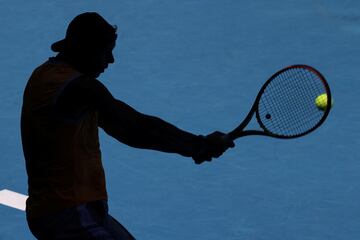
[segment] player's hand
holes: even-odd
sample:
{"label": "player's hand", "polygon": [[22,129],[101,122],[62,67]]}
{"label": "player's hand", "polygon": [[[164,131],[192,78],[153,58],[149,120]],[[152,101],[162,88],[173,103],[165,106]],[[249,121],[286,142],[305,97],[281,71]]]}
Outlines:
{"label": "player's hand", "polygon": [[235,145],[233,141],[225,134],[221,132],[217,131],[216,131],[204,137],[204,143],[202,147],[198,153],[193,156],[193,158],[196,164],[200,164],[206,161],[211,161],[213,157],[214,158],[217,158],[221,156],[228,148],[233,148]]}

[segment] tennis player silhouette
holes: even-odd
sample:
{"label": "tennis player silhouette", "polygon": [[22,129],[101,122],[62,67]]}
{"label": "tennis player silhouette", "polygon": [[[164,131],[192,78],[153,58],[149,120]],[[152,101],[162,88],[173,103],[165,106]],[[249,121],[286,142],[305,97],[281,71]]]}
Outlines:
{"label": "tennis player silhouette", "polygon": [[117,220],[108,213],[107,196],[104,170],[102,165],[98,131],[99,127],[120,142],[135,148],[150,149],[171,153],[176,153],[186,157],[191,157],[198,164],[209,161],[222,155],[229,147],[233,147],[234,143],[226,138],[225,134],[217,131],[205,136],[193,134],[180,129],[160,118],[140,113],[125,103],[115,98],[97,78],[115,60],[112,53],[117,38],[116,27],[111,25],[97,13],[89,12],[78,15],[70,22],[64,39],[52,44],[51,49],[58,54],[35,69],[28,81],[24,92],[21,121],[22,142],[28,177],[28,190],[29,196],[26,206],[27,219],[30,230],[37,239],[135,239]]}

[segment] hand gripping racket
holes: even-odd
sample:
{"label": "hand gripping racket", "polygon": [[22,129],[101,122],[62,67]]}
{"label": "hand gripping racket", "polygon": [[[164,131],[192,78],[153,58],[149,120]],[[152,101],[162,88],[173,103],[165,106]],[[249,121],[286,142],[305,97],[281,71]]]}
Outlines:
{"label": "hand gripping racket", "polygon": [[[286,139],[301,137],[317,129],[326,120],[331,108],[331,94],[329,86],[325,79],[319,71],[307,65],[292,65],[277,72],[267,80],[260,90],[250,111],[241,124],[229,133],[227,137],[233,140],[243,136],[254,135],[260,135]],[[324,109],[320,110],[315,103],[316,98],[322,94],[327,94],[326,104]],[[254,114],[261,130],[244,130],[252,119]]]}

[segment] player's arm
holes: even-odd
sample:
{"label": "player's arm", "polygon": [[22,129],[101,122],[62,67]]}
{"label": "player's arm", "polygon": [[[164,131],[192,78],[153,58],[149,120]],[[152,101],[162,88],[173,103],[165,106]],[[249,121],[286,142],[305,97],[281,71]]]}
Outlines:
{"label": "player's arm", "polygon": [[199,151],[204,143],[204,138],[184,131],[161,119],[160,118],[143,114],[135,110],[123,102],[114,99],[110,102],[106,103],[106,107],[99,108],[99,126],[109,135],[115,138],[119,141],[133,147],[140,148],[157,150],[165,152],[176,153],[186,156],[192,156]]}
{"label": "player's arm", "polygon": [[121,101],[115,99],[101,83],[97,82],[99,85],[99,91],[102,92],[99,98],[99,125],[103,128],[105,132],[112,136],[121,142],[134,147],[157,150],[165,152],[177,153],[184,156],[193,157],[196,163],[201,163],[204,161],[209,161],[214,157],[218,157],[229,147],[234,147],[233,142],[223,138],[224,134],[219,132],[215,132],[207,136],[198,136],[180,129],[173,125],[157,117],[152,116],[140,113],[128,105]]}
{"label": "player's arm", "polygon": [[209,161],[214,157],[220,156],[228,147],[232,146],[233,143],[224,142],[221,136],[224,134],[218,132],[205,136],[198,136],[182,130],[167,122],[159,118],[140,113],[128,105],[114,98],[105,86],[97,80],[92,79],[80,78],[69,85],[64,91],[60,98],[59,105],[63,116],[77,121],[84,115],[89,108],[95,108],[99,114],[99,126],[109,135],[115,138],[119,141],[132,147],[157,150],[165,152],[177,153],[184,156],[193,157],[196,163],[200,163],[204,161]]}
{"label": "player's arm", "polygon": [[151,149],[165,152],[176,153],[190,157],[198,153],[205,143],[204,138],[182,130],[167,122],[157,117],[144,114],[137,111],[125,103],[114,98],[111,94],[101,82],[97,81],[93,83],[96,90],[96,101],[95,105],[99,113],[99,126],[109,135],[115,138],[119,141],[133,147],[147,149]]}

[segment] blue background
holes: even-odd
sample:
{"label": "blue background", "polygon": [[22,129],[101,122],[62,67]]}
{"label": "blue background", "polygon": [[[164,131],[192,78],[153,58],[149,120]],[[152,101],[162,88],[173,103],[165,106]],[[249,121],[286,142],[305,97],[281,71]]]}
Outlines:
{"label": "blue background", "polygon": [[[23,193],[27,192],[27,181],[20,140],[19,121],[23,89],[32,70],[53,54],[48,46],[64,37],[66,27],[73,17],[85,11],[97,11],[111,23],[119,26],[119,36],[114,54],[117,61],[100,78],[115,96],[142,112],[160,117],[184,129],[197,134],[206,134],[215,130],[230,131],[246,115],[261,85],[272,73],[288,65],[300,63],[311,65],[321,71],[329,81],[335,101],[334,108],[326,122],[319,130],[306,137],[289,141],[258,137],[241,138],[236,142],[237,146],[212,163],[197,166],[191,160],[179,156],[147,150],[134,149],[121,144],[101,132],[101,144],[108,185],[110,212],[139,239],[165,240],[196,239],[213,240],[217,239],[238,240],[339,240],[360,239],[360,194],[359,129],[360,111],[358,105],[359,84],[360,2],[355,0],[273,0],[181,0],[106,0],[69,1],[63,0],[0,0],[0,99],[0,152],[0,190],[4,188]],[[0,239],[33,239],[27,227],[24,212],[0,205]]]}

